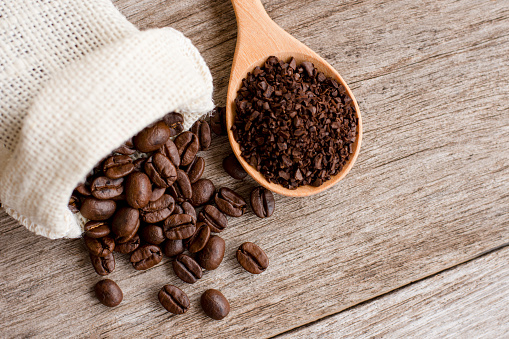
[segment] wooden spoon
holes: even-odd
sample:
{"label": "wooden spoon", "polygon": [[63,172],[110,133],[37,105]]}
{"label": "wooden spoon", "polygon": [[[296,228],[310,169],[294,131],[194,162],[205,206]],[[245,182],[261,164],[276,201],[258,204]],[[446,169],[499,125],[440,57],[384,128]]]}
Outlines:
{"label": "wooden spoon", "polygon": [[[250,176],[254,178],[258,183],[273,192],[287,196],[302,197],[319,193],[339,182],[351,169],[359,153],[362,136],[362,121],[358,105],[353,94],[338,72],[316,53],[286,32],[273,21],[269,17],[259,0],[232,0],[237,20],[238,30],[236,48],[234,56],[227,95],[226,110],[226,123],[229,140],[233,151],[240,163]],[[304,61],[311,61],[317,69],[342,84],[353,101],[358,119],[358,136],[353,145],[354,150],[348,161],[340,172],[318,187],[308,185],[299,187],[293,190],[288,189],[278,184],[268,182],[263,175],[245,161],[241,154],[239,145],[234,138],[231,128],[235,120],[235,106],[234,102],[243,80],[248,72],[252,72],[255,66],[262,66],[269,56],[275,56],[281,60],[287,61],[293,56],[298,65]]]}

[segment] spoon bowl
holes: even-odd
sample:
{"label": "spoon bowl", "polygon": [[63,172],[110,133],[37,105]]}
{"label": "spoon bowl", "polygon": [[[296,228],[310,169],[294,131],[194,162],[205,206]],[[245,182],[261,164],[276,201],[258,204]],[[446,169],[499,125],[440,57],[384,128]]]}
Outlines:
{"label": "spoon bowl", "polygon": [[[226,109],[226,124],[228,136],[233,152],[247,173],[261,185],[275,193],[287,196],[302,197],[319,193],[339,182],[351,169],[359,153],[362,139],[362,120],[357,102],[352,92],[340,75],[335,69],[316,53],[283,30],[268,16],[259,0],[232,0],[237,19],[238,29],[236,49],[234,55],[227,94]],[[347,93],[353,101],[358,121],[357,137],[353,145],[353,152],[340,172],[318,186],[304,185],[292,190],[275,183],[270,182],[241,156],[240,146],[235,139],[231,128],[235,121],[235,105],[234,101],[245,77],[257,66],[261,67],[269,56],[274,56],[283,61],[289,61],[293,56],[298,65],[305,61],[311,62],[319,71],[332,78],[345,87]]]}

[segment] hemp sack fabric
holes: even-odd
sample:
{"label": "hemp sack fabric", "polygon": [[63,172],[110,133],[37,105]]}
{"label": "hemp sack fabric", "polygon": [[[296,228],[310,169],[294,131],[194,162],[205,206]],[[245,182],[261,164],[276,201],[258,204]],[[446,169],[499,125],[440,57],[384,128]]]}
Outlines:
{"label": "hemp sack fabric", "polygon": [[0,199],[6,211],[33,232],[50,238],[79,237],[83,231],[81,225],[67,207],[73,190],[100,160],[142,129],[173,110],[184,114],[186,130],[202,115],[213,109],[211,73],[197,50],[179,31],[169,28],[140,31],[126,20],[108,0],[2,0],[0,4]]}

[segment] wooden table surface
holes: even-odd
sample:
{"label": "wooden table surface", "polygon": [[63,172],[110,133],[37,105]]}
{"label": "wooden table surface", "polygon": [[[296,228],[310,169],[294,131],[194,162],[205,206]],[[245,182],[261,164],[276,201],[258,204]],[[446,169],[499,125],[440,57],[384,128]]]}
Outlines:
{"label": "wooden table surface", "polygon": [[[174,276],[168,258],[151,270],[135,272],[125,257],[117,256],[117,269],[109,276],[124,290],[124,302],[115,309],[106,309],[93,297],[93,285],[101,278],[94,273],[81,240],[49,240],[32,234],[0,211],[0,337],[258,337],[280,337],[403,336],[435,337],[449,335],[500,337],[509,336],[509,151],[509,2],[489,0],[391,0],[337,1],[263,0],[269,15],[283,28],[327,59],[343,76],[358,99],[364,123],[364,141],[358,161],[348,176],[337,186],[317,196],[299,199],[276,196],[276,212],[271,218],[260,220],[251,212],[241,218],[231,219],[228,229],[221,234],[227,243],[225,259],[217,271],[207,272],[199,282],[190,286]],[[223,104],[235,45],[236,25],[232,6],[228,0],[114,0],[115,5],[140,29],[169,26],[182,31],[200,49],[214,77],[216,104]],[[222,158],[229,153],[226,137],[214,138],[211,151],[204,154],[208,165],[205,174],[219,186],[229,186],[246,197],[255,184],[250,178],[241,183],[227,177],[221,167]],[[243,241],[253,241],[266,250],[271,262],[267,272],[254,277],[240,268],[233,254]],[[178,285],[190,296],[192,307],[186,315],[174,316],[165,311],[157,301],[157,291],[166,283]],[[222,321],[212,321],[199,308],[199,296],[207,288],[218,288],[231,301],[231,314]]]}

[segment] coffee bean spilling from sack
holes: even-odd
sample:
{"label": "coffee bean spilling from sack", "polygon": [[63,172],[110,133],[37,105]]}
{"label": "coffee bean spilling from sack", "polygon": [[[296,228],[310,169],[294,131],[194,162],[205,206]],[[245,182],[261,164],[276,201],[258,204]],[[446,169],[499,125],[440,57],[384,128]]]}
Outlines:
{"label": "coffee bean spilling from sack", "polygon": [[[225,253],[225,243],[222,238],[210,233],[220,233],[227,228],[228,221],[226,215],[239,217],[245,213],[247,205],[243,197],[232,190],[224,187],[217,190],[212,181],[202,177],[205,166],[205,160],[197,154],[208,149],[211,143],[211,130],[218,134],[225,134],[224,109],[219,107],[214,110],[209,123],[204,120],[197,121],[189,131],[183,131],[183,115],[171,112],[161,120],[148,127],[118,148],[95,168],[85,182],[77,186],[69,202],[69,208],[75,213],[79,212],[90,221],[85,225],[84,239],[95,271],[102,276],[112,273],[115,268],[114,252],[130,255],[130,262],[135,270],[146,270],[160,263],[164,254],[173,260],[172,264],[175,274],[185,283],[196,283],[203,275],[203,270],[215,270],[221,263]],[[190,303],[186,294],[176,286],[165,285],[157,295],[162,306],[171,313],[182,314],[189,309]],[[218,290],[207,290],[201,298],[205,313],[215,319],[223,319],[229,313],[229,303]],[[96,283],[96,294],[100,302],[111,307],[118,305],[123,299],[122,291],[114,281],[107,279]],[[252,210],[260,217],[269,217],[274,209],[274,198],[271,192],[258,187],[251,194]],[[223,162],[226,172],[236,179],[242,179],[247,175],[233,155]],[[250,251],[240,264],[250,272],[260,273],[261,267],[255,263],[261,252]],[[203,206],[198,214],[194,208],[199,206]],[[143,154],[134,161],[136,152]]]}

